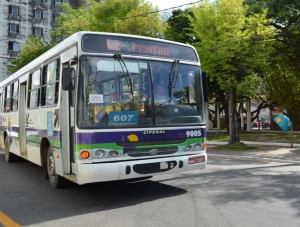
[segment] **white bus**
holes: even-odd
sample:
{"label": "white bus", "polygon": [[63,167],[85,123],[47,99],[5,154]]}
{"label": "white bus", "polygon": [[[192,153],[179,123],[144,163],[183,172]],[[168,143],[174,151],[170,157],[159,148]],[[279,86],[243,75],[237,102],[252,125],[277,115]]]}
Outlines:
{"label": "white bus", "polygon": [[[161,174],[204,169],[207,163],[206,148],[206,133],[204,103],[205,90],[203,86],[204,73],[201,73],[199,58],[196,51],[192,46],[165,40],[122,34],[91,32],[78,32],[69,37],[0,83],[1,102],[0,145],[5,151],[6,162],[12,162],[20,157],[43,167],[52,187],[62,187],[66,179],[81,185],[86,183],[145,178]],[[154,91],[156,87],[164,88],[163,94],[168,97],[164,103],[156,104]]]}

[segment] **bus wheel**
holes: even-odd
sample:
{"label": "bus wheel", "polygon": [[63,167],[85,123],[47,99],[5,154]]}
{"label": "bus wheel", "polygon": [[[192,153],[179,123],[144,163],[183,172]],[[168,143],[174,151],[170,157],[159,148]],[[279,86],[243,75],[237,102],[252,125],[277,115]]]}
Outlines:
{"label": "bus wheel", "polygon": [[64,179],[60,176],[56,174],[55,165],[54,155],[53,154],[52,147],[50,146],[48,150],[47,159],[47,172],[49,180],[51,186],[55,188],[60,188],[64,186]]}
{"label": "bus wheel", "polygon": [[10,151],[10,143],[8,135],[5,140],[5,159],[7,163],[14,162],[16,160],[16,156],[12,153]]}

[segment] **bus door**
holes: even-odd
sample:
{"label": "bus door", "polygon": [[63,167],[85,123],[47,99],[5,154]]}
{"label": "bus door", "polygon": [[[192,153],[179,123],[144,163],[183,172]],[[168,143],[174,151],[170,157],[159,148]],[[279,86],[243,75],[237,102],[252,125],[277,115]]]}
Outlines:
{"label": "bus door", "polygon": [[[75,128],[74,130],[75,122],[75,112],[74,108],[75,98],[74,91],[68,90],[61,90],[61,96],[60,111],[59,115],[61,132],[62,155],[63,159],[63,172],[66,174],[72,174],[75,167],[72,163],[75,163],[74,156],[74,140]],[[75,74],[76,65],[76,61],[71,59],[75,59],[77,55],[77,47],[75,46],[62,54],[62,63],[63,69],[71,66]]]}

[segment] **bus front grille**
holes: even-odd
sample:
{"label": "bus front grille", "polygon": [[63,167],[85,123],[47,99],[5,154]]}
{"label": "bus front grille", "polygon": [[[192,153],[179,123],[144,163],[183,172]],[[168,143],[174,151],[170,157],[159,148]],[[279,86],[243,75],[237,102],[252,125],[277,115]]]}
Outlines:
{"label": "bus front grille", "polygon": [[176,153],[178,151],[178,147],[174,146],[173,147],[155,148],[148,148],[136,149],[132,149],[127,151],[128,156],[133,157],[142,157],[149,156],[164,155],[168,155]]}
{"label": "bus front grille", "polygon": [[187,139],[168,139],[166,140],[159,140],[141,141],[134,141],[118,142],[117,145],[120,146],[124,147],[141,146],[157,145],[172,144],[181,144],[187,141],[185,140]]}

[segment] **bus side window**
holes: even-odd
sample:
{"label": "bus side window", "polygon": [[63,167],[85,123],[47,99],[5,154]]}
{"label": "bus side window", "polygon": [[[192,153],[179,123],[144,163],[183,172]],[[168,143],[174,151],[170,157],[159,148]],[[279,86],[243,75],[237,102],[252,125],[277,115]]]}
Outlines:
{"label": "bus side window", "polygon": [[42,106],[46,106],[53,105],[58,103],[58,99],[59,75],[59,69],[60,61],[61,60],[57,59],[44,66],[43,71],[42,90],[42,97],[41,104]]}
{"label": "bus side window", "polygon": [[19,83],[20,82],[16,81],[12,84],[12,111],[17,111],[18,109],[18,101],[19,87]]}
{"label": "bus side window", "polygon": [[11,85],[9,85],[5,87],[4,94],[4,107],[3,112],[10,112],[11,110]]}
{"label": "bus side window", "polygon": [[39,106],[40,98],[39,99],[40,91],[40,69],[37,70],[29,75],[29,79],[28,96],[28,102],[27,104],[28,108],[34,108]]}

